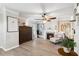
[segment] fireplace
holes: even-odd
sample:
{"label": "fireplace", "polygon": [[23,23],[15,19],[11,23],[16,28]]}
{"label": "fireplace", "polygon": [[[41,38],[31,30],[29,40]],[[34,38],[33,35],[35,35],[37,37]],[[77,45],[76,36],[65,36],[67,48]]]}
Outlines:
{"label": "fireplace", "polygon": [[51,39],[49,38],[54,37],[54,33],[47,33],[47,39]]}

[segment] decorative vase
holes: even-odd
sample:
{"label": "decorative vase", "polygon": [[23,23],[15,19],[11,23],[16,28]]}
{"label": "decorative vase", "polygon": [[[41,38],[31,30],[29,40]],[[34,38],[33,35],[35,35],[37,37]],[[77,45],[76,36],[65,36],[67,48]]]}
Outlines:
{"label": "decorative vase", "polygon": [[63,47],[64,51],[64,52],[69,53],[71,50],[71,48],[69,48]]}

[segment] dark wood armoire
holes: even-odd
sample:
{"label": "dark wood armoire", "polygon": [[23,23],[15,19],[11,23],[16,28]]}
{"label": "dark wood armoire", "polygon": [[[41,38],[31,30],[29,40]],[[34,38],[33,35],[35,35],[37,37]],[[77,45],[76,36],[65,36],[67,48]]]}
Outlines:
{"label": "dark wood armoire", "polygon": [[19,44],[25,43],[26,42],[32,40],[32,27],[24,26],[19,26]]}

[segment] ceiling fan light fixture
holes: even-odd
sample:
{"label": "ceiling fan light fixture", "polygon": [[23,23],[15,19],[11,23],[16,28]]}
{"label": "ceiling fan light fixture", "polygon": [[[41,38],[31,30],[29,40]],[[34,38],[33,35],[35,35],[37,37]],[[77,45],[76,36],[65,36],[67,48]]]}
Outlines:
{"label": "ceiling fan light fixture", "polygon": [[47,21],[45,20],[43,21],[44,25]]}

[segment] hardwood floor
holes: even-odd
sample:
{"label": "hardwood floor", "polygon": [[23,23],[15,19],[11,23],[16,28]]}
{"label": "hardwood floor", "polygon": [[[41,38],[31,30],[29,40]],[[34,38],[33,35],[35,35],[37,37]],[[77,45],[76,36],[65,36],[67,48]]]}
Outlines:
{"label": "hardwood floor", "polygon": [[1,49],[0,50],[0,56],[60,56],[59,52],[58,54],[58,48],[61,46],[53,44],[49,41],[47,40],[36,40],[34,41],[30,41],[22,44],[17,48],[10,50],[6,52]]}

